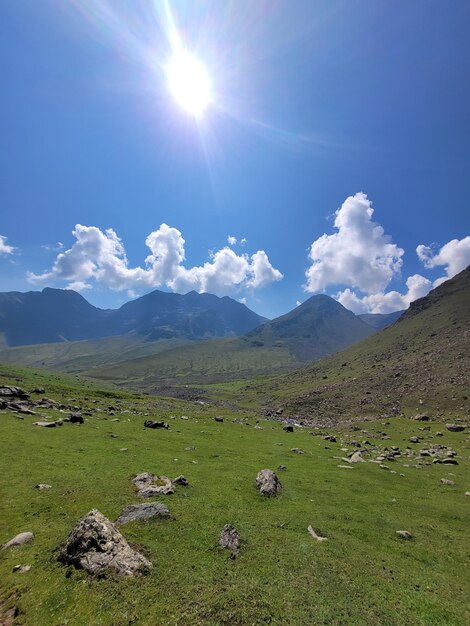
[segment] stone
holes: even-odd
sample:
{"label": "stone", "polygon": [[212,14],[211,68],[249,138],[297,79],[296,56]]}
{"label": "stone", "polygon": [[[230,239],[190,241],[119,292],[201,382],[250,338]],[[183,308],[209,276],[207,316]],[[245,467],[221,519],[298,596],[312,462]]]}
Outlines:
{"label": "stone", "polygon": [[165,476],[159,476],[148,473],[143,473],[136,476],[133,481],[137,488],[137,493],[139,497],[148,498],[157,495],[169,495],[174,493],[174,488],[170,479]]}
{"label": "stone", "polygon": [[34,534],[31,532],[22,532],[17,535],[3,545],[3,549],[7,549],[15,546],[19,546],[29,542],[34,539]]}
{"label": "stone", "polygon": [[163,421],[159,421],[147,420],[144,423],[144,427],[152,429],[159,429],[163,428],[164,429],[168,429],[169,427],[170,426]]}
{"label": "stone", "polygon": [[360,451],[356,451],[349,457],[349,461],[350,463],[365,462],[361,452]]}
{"label": "stone", "polygon": [[327,441],[334,443],[337,441],[335,436],[331,435],[324,435],[322,438]]}
{"label": "stone", "polygon": [[455,482],[452,480],[444,478],[441,478],[440,481],[442,485],[451,486],[455,485]]}
{"label": "stone", "polygon": [[461,432],[465,430],[465,426],[464,425],[456,424],[446,424],[446,428],[451,432]]}
{"label": "stone", "polygon": [[35,485],[35,488],[39,490],[47,490],[52,488],[52,486],[48,484],[42,483],[40,483]]}
{"label": "stone", "polygon": [[45,389],[42,387],[37,387],[32,390],[32,393],[37,394],[43,394],[45,393]]}
{"label": "stone", "polygon": [[430,419],[428,415],[422,414],[417,414],[419,415],[415,415],[412,419],[416,421],[429,421]]}
{"label": "stone", "polygon": [[78,521],[65,543],[60,549],[58,560],[64,564],[73,566],[78,569],[84,569],[89,575],[96,576],[104,575],[109,570],[113,571],[122,576],[138,576],[151,568],[151,563],[142,555],[131,548],[123,536],[115,527],[113,523],[97,510],[95,508]]}
{"label": "stone", "polygon": [[236,558],[239,552],[240,548],[240,536],[236,528],[230,524],[226,524],[221,532],[219,540],[219,545],[222,549],[226,549],[231,550],[232,554],[232,558]]}
{"label": "stone", "polygon": [[29,394],[20,387],[12,386],[0,386],[0,397],[13,398],[22,398],[24,399],[29,397]]}
{"label": "stone", "polygon": [[264,469],[259,472],[256,477],[256,484],[260,492],[260,494],[266,497],[273,497],[277,495],[281,490],[282,486],[276,474],[272,470],[268,469]]}
{"label": "stone", "polygon": [[396,531],[397,536],[405,540],[409,540],[413,539],[413,538],[412,534],[408,531],[404,530],[400,530]]}
{"label": "stone", "polygon": [[278,466],[278,470],[281,471],[286,471],[286,469],[287,469],[285,465],[281,464]]}
{"label": "stone", "polygon": [[303,454],[305,453],[303,449],[299,448],[292,448],[291,451],[292,453],[299,454]]}
{"label": "stone", "polygon": [[283,431],[291,433],[294,432],[294,427],[292,425],[288,424],[284,426],[283,427]]}
{"label": "stone", "polygon": [[465,496],[470,497],[470,491],[466,491],[468,492],[465,492]]}
{"label": "stone", "polygon": [[173,483],[182,486],[189,486],[189,482],[185,477],[184,475],[180,475],[173,480]]}
{"label": "stone", "polygon": [[220,416],[215,416],[214,419],[214,421],[221,423],[225,422],[224,421],[224,418]]}
{"label": "stone", "polygon": [[457,460],[454,458],[446,458],[442,460],[442,464],[449,465],[457,465],[459,464]]}
{"label": "stone", "polygon": [[129,505],[122,510],[118,518],[116,523],[120,525],[124,525],[130,522],[148,520],[156,517],[165,518],[171,518],[170,512],[166,505],[160,502],[153,502],[151,503],[133,504]]}
{"label": "stone", "polygon": [[70,414],[69,420],[71,423],[82,424],[84,423],[84,419],[81,413],[80,412],[76,412]]}
{"label": "stone", "polygon": [[64,421],[60,420],[55,420],[57,421],[39,421],[34,423],[34,425],[41,427],[49,428],[53,428],[57,426],[62,426]]}
{"label": "stone", "polygon": [[420,440],[419,439],[417,436],[413,436],[409,438],[409,440],[411,443],[418,444]]}
{"label": "stone", "polygon": [[31,565],[23,565],[17,564],[19,565],[15,565],[12,570],[13,573],[26,573],[30,571],[31,569]]}

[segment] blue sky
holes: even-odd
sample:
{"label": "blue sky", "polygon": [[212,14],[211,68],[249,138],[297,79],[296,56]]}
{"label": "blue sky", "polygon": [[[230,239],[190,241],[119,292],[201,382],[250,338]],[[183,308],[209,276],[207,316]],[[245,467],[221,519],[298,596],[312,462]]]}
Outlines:
{"label": "blue sky", "polygon": [[[190,117],[172,98],[164,68],[173,51],[164,1],[84,0],[3,0],[0,4],[0,138],[0,291],[75,286],[94,304],[109,308],[156,288],[180,291],[205,290],[246,300],[247,305],[269,318],[284,313],[314,293],[326,292],[353,310],[385,312],[403,307],[470,263],[470,80],[470,6],[466,0],[335,1],[289,0],[168,2],[180,43],[207,67],[215,96],[200,120]],[[238,240],[229,246],[228,235]]]}

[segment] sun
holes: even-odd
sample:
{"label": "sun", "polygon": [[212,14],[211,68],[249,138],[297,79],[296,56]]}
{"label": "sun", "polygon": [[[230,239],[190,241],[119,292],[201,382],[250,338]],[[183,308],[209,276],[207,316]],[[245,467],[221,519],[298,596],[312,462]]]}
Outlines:
{"label": "sun", "polygon": [[169,90],[180,107],[193,117],[200,118],[204,113],[213,100],[212,87],[211,81],[208,73],[204,65],[194,56],[185,50],[182,49],[174,53],[166,68],[166,72]]}

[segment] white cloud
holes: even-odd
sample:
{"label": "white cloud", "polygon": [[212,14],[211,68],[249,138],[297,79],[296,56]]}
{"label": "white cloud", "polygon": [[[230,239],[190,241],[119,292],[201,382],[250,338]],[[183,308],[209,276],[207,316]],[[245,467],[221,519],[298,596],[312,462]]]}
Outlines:
{"label": "white cloud", "polygon": [[241,244],[239,245],[243,245],[242,246],[246,244],[248,240],[245,237],[241,239],[239,243]]}
{"label": "white cloud", "polygon": [[258,288],[282,279],[282,274],[272,266],[265,252],[261,250],[254,253],[251,257],[247,254],[238,255],[227,246],[215,252],[204,265],[187,268],[183,265],[185,258],[185,241],[178,229],[162,224],[159,229],[150,233],[146,240],[150,253],[145,260],[145,267],[130,268],[122,241],[112,228],[102,231],[96,227],[77,224],[72,232],[76,240],[70,248],[58,254],[51,269],[41,274],[28,273],[29,279],[36,282],[55,281],[65,281],[71,286],[81,290],[89,288],[92,281],[114,290],[134,290],[140,288],[152,288],[165,285],[172,290],[184,293],[193,289],[199,292],[207,292],[223,295],[234,292],[241,288]]}
{"label": "white cloud", "polygon": [[357,314],[366,313],[380,313],[384,314],[408,308],[411,302],[426,295],[432,289],[432,282],[421,275],[417,274],[408,278],[406,282],[407,290],[406,294],[401,294],[397,291],[381,292],[360,297],[354,292],[348,288],[343,291],[338,292],[335,297],[343,306]]}
{"label": "white cloud", "polygon": [[7,244],[7,237],[0,235],[0,256],[2,255],[6,255],[13,254],[13,253],[16,249],[16,248],[12,246]]}
{"label": "white cloud", "polygon": [[236,245],[237,243],[237,238],[229,235],[227,238],[227,243],[228,241],[229,245]]}
{"label": "white cloud", "polygon": [[312,243],[309,253],[311,265],[306,272],[307,282],[303,289],[308,292],[314,292],[325,289],[329,285],[348,285],[369,294],[383,291],[392,278],[400,272],[404,250],[393,243],[381,226],[372,220],[374,210],[366,194],[358,193],[353,196],[348,197],[336,212],[334,225],[338,232],[330,235],[324,234]]}
{"label": "white cloud", "polygon": [[435,255],[432,247],[423,245],[417,245],[416,252],[418,257],[423,263],[426,268],[430,269],[439,266],[445,266],[446,276],[437,279],[432,285],[436,287],[465,269],[470,263],[470,236],[467,236],[460,240],[455,239],[450,241],[440,248],[440,249]]}
{"label": "white cloud", "polygon": [[298,299],[296,302],[296,307],[300,306],[302,304]]}

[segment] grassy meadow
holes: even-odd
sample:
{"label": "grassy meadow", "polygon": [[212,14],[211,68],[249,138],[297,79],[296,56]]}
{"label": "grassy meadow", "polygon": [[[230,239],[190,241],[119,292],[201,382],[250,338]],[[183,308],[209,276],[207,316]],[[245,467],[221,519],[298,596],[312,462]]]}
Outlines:
{"label": "grassy meadow", "polygon": [[[470,623],[468,554],[469,534],[470,445],[468,433],[449,433],[440,422],[432,422],[430,431],[421,431],[423,424],[404,418],[343,425],[333,430],[297,428],[294,433],[283,432],[281,422],[262,419],[256,411],[226,412],[215,406],[102,390],[95,384],[56,375],[2,368],[0,384],[16,384],[28,389],[41,384],[50,398],[93,411],[82,426],[68,424],[50,430],[32,425],[39,418],[0,411],[0,493],[1,499],[0,544],[22,531],[34,531],[34,542],[0,552],[0,617],[16,606],[16,625],[130,625],[315,625],[462,625]],[[191,483],[162,498],[175,519],[132,523],[121,528],[124,537],[154,563],[150,574],[139,579],[95,578],[57,563],[57,550],[79,518],[95,507],[114,522],[124,505],[137,502],[131,476],[146,471],[173,477],[183,473]],[[349,465],[340,458],[354,449],[353,440],[370,442],[370,461],[386,446],[422,448],[437,442],[457,450],[458,466],[426,465],[412,457],[386,463],[388,471],[371,462]],[[282,463],[287,469],[278,473],[284,489],[277,498],[265,499],[258,494],[254,480],[260,468],[276,469]],[[220,532],[225,523],[235,524],[244,542],[238,559],[217,547]],[[142,425],[147,417],[163,418],[171,425],[169,430],[147,430]],[[309,524],[329,541],[318,543],[306,532]],[[398,538],[395,531],[406,529],[415,536],[411,542]],[[318,433],[335,433],[338,443],[326,442]],[[33,566],[28,573],[12,572],[16,564]],[[419,446],[407,443],[411,434],[424,437]],[[49,483],[53,488],[44,492],[34,488],[37,483]],[[455,486],[441,486],[440,478],[453,479]],[[224,415],[224,424],[213,421],[214,415]],[[376,438],[385,431],[390,440]],[[58,415],[50,409],[41,414]],[[290,452],[302,447],[304,454]]]}

